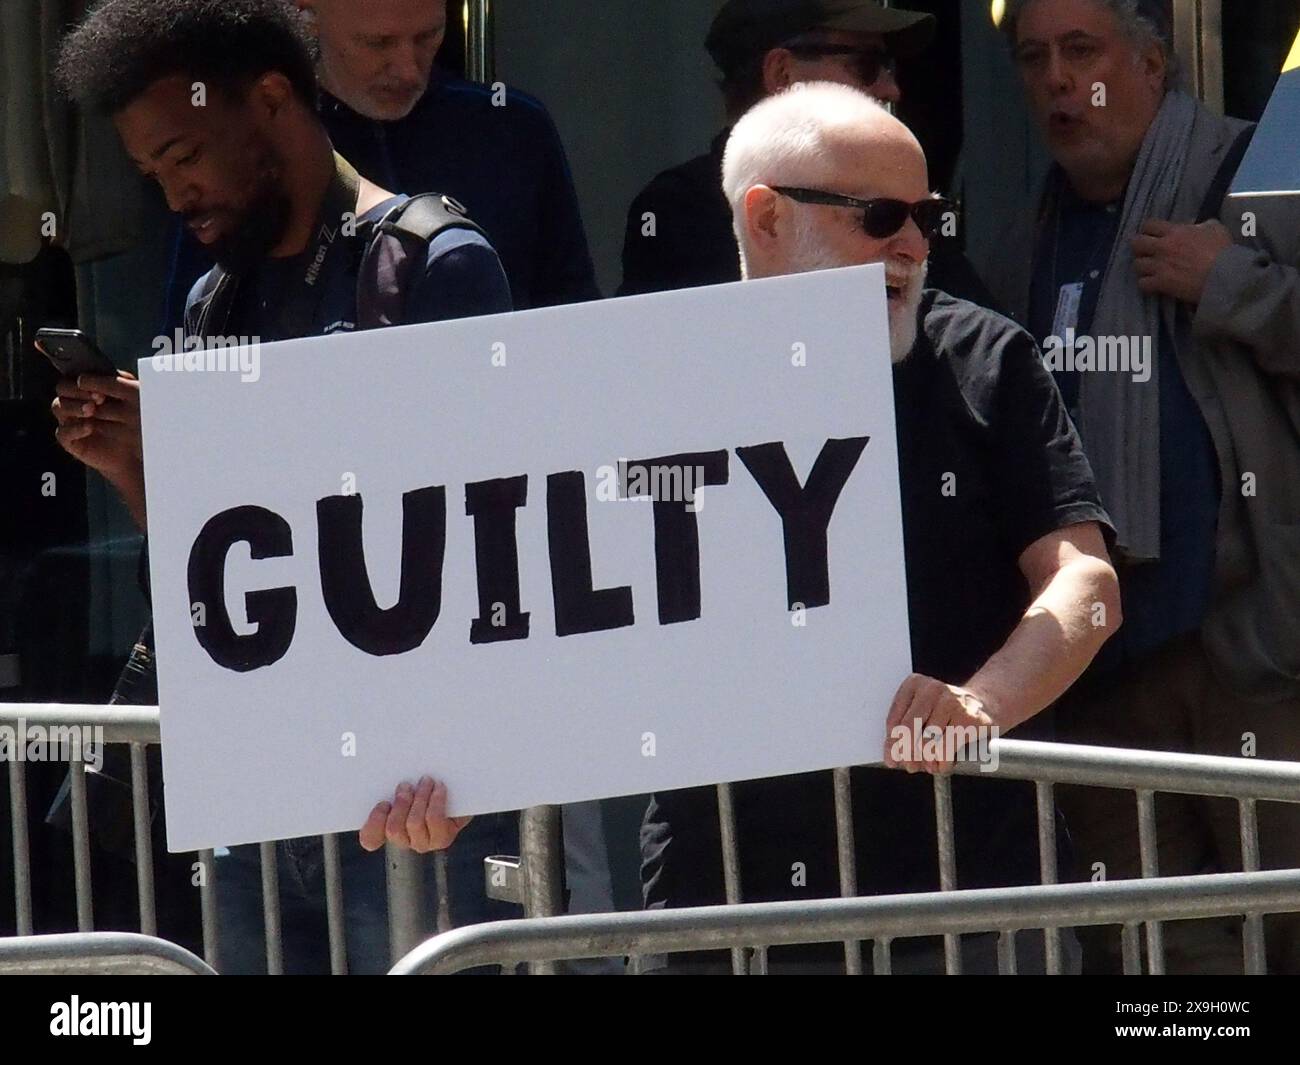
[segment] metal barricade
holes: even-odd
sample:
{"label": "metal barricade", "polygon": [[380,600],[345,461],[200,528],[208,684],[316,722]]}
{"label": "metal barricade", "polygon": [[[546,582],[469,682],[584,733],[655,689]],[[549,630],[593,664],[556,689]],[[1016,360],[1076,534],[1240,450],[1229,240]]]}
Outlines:
{"label": "metal barricade", "polygon": [[187,950],[164,939],[135,933],[115,932],[93,932],[0,938],[0,975],[216,975],[213,968]]}
{"label": "metal barricade", "polygon": [[[1238,802],[1244,873],[1260,870],[1257,802],[1300,802],[1300,763],[1089,747],[1003,739],[992,742],[998,768],[989,777],[1035,782],[1041,886],[1057,885],[1055,786],[1063,784],[1134,790],[1143,878],[1159,878],[1154,798],[1157,792],[1233,798]],[[0,704],[0,726],[50,729],[84,727],[98,729],[103,742],[129,744],[140,930],[147,935],[157,931],[148,802],[147,745],[159,743],[157,708]],[[561,910],[563,869],[557,807],[535,807],[521,817],[521,859],[491,858],[489,870],[504,877],[488,894],[521,903],[528,918],[550,918]],[[407,955],[430,931],[422,900],[418,857],[389,847],[387,860],[391,959]],[[34,933],[25,767],[21,759],[7,762],[13,836],[17,930],[20,936]],[[90,831],[84,773],[71,773],[72,844],[78,929],[88,933],[95,926],[90,863]],[[849,770],[833,771],[841,897],[850,900],[858,891]],[[332,972],[346,972],[342,880],[336,836],[324,840],[327,924]],[[941,893],[952,893],[957,885],[951,777],[933,778]],[[731,785],[718,785],[726,904],[734,906],[744,901]],[[1143,925],[1151,972],[1164,972],[1163,909],[1146,914],[1136,911],[1122,922],[1124,964],[1139,963],[1138,932]],[[273,845],[262,845],[263,892],[269,972],[282,972],[279,893]],[[1247,973],[1265,973],[1264,911],[1242,903],[1230,912],[1245,914],[1243,950]],[[204,958],[220,970],[216,916],[217,876],[204,875],[200,882]],[[1045,929],[1047,972],[1062,971],[1060,928],[1045,917],[1028,922],[1022,913],[1022,928]],[[762,971],[767,942],[731,943],[734,972]],[[862,972],[861,934],[843,936],[847,972]],[[947,972],[960,973],[959,931],[944,930]],[[435,927],[443,933],[451,926],[444,889]],[[534,972],[548,972],[559,955],[532,958]],[[974,775],[988,767],[959,762],[955,772]],[[205,874],[214,871],[212,851],[197,855]],[[434,868],[440,887],[446,887],[445,855]],[[682,950],[704,949],[705,943],[683,941]],[[1113,890],[1108,884],[1089,885],[1083,891]],[[877,939],[875,960],[883,961]],[[601,956],[620,953],[611,946]]]}
{"label": "metal barricade", "polygon": [[[1157,792],[1231,798],[1239,803],[1243,873],[1260,870],[1257,801],[1300,803],[1300,763],[998,739],[990,743],[990,754],[996,756],[996,770],[970,762],[957,762],[955,773],[1035,782],[1041,885],[1055,885],[1058,881],[1054,787],[1062,784],[1134,790],[1143,878],[1159,877],[1154,797]],[[841,897],[849,898],[857,891],[858,873],[854,848],[849,770],[833,770]],[[952,892],[957,884],[951,777],[934,777],[937,843],[941,891]],[[740,860],[730,784],[717,785],[727,904],[741,903]],[[1138,923],[1144,926],[1151,973],[1162,974],[1166,968],[1160,914],[1138,915],[1123,925],[1122,938],[1124,965],[1136,966],[1139,958]],[[1243,943],[1245,970],[1249,975],[1266,973],[1263,913],[1245,907]],[[1062,965],[1060,929],[1046,920],[1021,926],[1046,929],[1046,971],[1058,975]],[[732,947],[733,973],[748,973],[751,959],[760,970],[764,963],[763,942]],[[946,972],[961,973],[958,932],[944,932]],[[861,973],[860,940],[845,940],[846,972]],[[745,946],[757,948],[752,960]]]}
{"label": "metal barricade", "polygon": [[[1159,793],[1229,798],[1238,802],[1243,874],[1260,871],[1257,802],[1300,802],[1300,763],[1013,740],[994,740],[988,750],[998,758],[995,772],[971,762],[957,762],[956,774],[1034,782],[1041,887],[1056,886],[1060,873],[1057,867],[1056,789],[1058,783],[1134,791],[1135,816],[1138,821],[1141,870],[1146,881],[1159,878],[1154,797]],[[848,768],[833,770],[841,899],[853,899],[858,890],[858,872],[854,846],[852,787]],[[718,804],[725,901],[729,907],[740,904],[744,898],[732,784],[718,784]],[[951,776],[933,778],[941,893],[957,892],[957,857]],[[1140,967],[1139,933],[1144,931],[1151,973],[1165,972],[1165,949],[1161,926],[1166,910],[1145,914],[1137,911],[1122,923],[1123,964],[1129,972]],[[1244,914],[1243,955],[1246,974],[1266,973],[1264,917],[1268,910],[1252,909],[1245,899],[1224,915]],[[767,959],[762,940],[727,939],[734,972],[762,971]],[[1021,926],[1044,929],[1048,974],[1062,973],[1061,928],[1044,919]],[[961,972],[960,932],[939,930],[944,934],[945,969],[950,975]],[[862,973],[862,936],[844,939],[846,972]],[[694,940],[686,933],[672,951],[697,951],[720,945],[711,935]],[[565,953],[522,954],[515,958],[546,966]],[[889,963],[877,939],[873,949],[876,969]],[[1105,884],[1086,884],[1085,891],[1113,890]],[[614,943],[607,943],[607,954],[618,953]],[[627,950],[634,962],[641,951]],[[702,909],[676,913],[704,913]]]}
{"label": "metal barricade", "polygon": [[[603,915],[581,915],[485,924],[460,929],[430,939],[398,962],[389,975],[450,974],[473,966],[592,957],[620,953],[631,956],[709,949],[742,949],[756,943],[769,946],[871,940],[876,945],[877,973],[888,974],[893,940],[941,934],[946,937],[988,932],[999,933],[998,969],[1000,975],[1015,975],[1015,934],[1030,929],[1132,924],[1138,921],[1161,921],[1300,911],[1300,869],[1136,880],[789,902],[740,904]],[[1135,960],[1125,956],[1125,973],[1136,973]]]}
{"label": "metal barricade", "polygon": [[[26,750],[29,737],[68,750],[69,779],[76,922],[79,933],[92,933],[95,924],[91,861],[92,819],[87,799],[84,751],[80,741],[59,743],[90,731],[97,743],[129,745],[134,845],[139,927],[141,934],[153,937],[158,931],[146,748],[160,743],[157,707],[0,704],[0,722]],[[433,933],[451,929],[446,853],[435,854],[433,864],[439,899],[437,914],[425,913],[422,857],[389,845],[386,850],[390,962],[400,958]],[[544,807],[522,814],[521,835],[533,860],[513,860],[519,874],[493,896],[518,901],[529,916],[549,915],[559,911],[561,867],[558,809]],[[28,791],[24,758],[12,757],[0,761],[7,771],[14,868],[15,927],[20,940],[35,933]],[[325,902],[331,973],[347,973],[343,880],[337,835],[321,836],[324,861]],[[275,844],[260,846],[267,969],[271,975],[284,972],[281,911]],[[221,970],[220,941],[217,928],[218,865],[213,850],[196,853],[204,959],[211,968]]]}

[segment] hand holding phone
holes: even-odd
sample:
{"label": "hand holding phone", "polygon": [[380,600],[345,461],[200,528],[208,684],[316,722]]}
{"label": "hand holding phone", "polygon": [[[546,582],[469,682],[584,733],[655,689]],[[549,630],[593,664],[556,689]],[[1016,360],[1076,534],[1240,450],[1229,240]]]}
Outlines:
{"label": "hand holding phone", "polygon": [[41,349],[61,373],[52,410],[57,423],[56,439],[69,454],[110,481],[122,496],[137,523],[143,530],[145,523],[142,447],[138,380],[130,373],[119,371],[82,332],[70,330],[40,330],[36,336]]}

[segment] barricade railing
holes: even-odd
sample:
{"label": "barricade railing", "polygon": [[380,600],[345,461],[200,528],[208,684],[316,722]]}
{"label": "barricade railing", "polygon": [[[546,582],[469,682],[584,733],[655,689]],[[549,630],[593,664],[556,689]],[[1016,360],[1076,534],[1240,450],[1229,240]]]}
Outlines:
{"label": "barricade railing", "polygon": [[[874,973],[890,974],[893,940],[936,935],[999,934],[998,974],[1016,974],[1016,934],[1039,929],[1116,925],[1131,930],[1137,921],[1164,921],[1300,911],[1300,869],[1131,880],[803,901],[713,906],[601,915],[579,915],[483,924],[463,928],[431,938],[400,960],[389,975],[448,974],[483,965],[562,960],[614,955],[638,956],[706,950],[766,948],[799,944],[872,941]],[[1136,950],[1124,951],[1124,972],[1139,972]],[[749,971],[766,972],[765,965]]]}
{"label": "barricade railing", "polygon": [[[1243,872],[1260,870],[1257,802],[1300,802],[1300,763],[1128,750],[1000,739],[989,746],[998,767],[989,776],[1035,783],[1041,885],[1058,883],[1054,789],[1058,783],[1133,790],[1143,878],[1159,878],[1154,795],[1170,793],[1225,797],[1238,801]],[[47,733],[64,726],[98,729],[103,742],[129,744],[140,932],[156,933],[146,748],[159,742],[157,707],[0,704],[0,725],[40,727]],[[529,918],[551,917],[561,911],[563,869],[558,807],[542,806],[525,811],[521,818],[521,856],[516,860],[493,858],[497,873],[509,868],[506,887],[492,887],[489,894],[519,902]],[[390,847],[387,853],[390,955],[394,961],[411,951],[430,931],[421,888],[422,868],[414,855]],[[25,763],[13,759],[7,763],[13,839],[16,925],[20,936],[34,933]],[[73,772],[70,796],[77,927],[85,933],[94,928],[90,859],[91,822],[83,773]],[[858,889],[849,769],[833,770],[841,897],[852,898]],[[326,909],[332,972],[347,971],[338,837],[325,836],[324,843]],[[940,890],[952,892],[957,884],[951,777],[934,777]],[[726,904],[744,902],[731,784],[719,784],[718,789]],[[273,844],[261,845],[268,972],[283,972],[277,875]],[[216,892],[220,889],[211,850],[197,854],[205,874],[199,884],[204,958],[220,970],[220,945],[216,925]],[[1247,908],[1242,947],[1247,973],[1266,972],[1263,914]],[[1166,970],[1160,915],[1142,917],[1151,972]],[[1046,971],[1062,971],[1061,931],[1045,920],[1027,927],[1046,929]],[[961,972],[958,933],[947,932],[944,940],[947,972]],[[860,939],[844,939],[847,972],[862,972]],[[1125,965],[1138,958],[1137,924],[1129,926],[1122,938]],[[732,948],[733,972],[747,971],[752,951],[740,944]],[[434,928],[442,934],[451,926],[443,889]],[[984,774],[990,766],[959,761],[956,773]],[[446,888],[446,855],[438,855],[434,870],[441,888]],[[551,960],[538,957],[532,971],[551,972]]]}
{"label": "barricade railing", "polygon": [[129,932],[90,932],[0,938],[0,975],[216,975],[212,967],[189,951],[165,939]]}
{"label": "barricade railing", "polygon": [[[1300,762],[1134,750],[1028,741],[994,740],[999,763],[995,776],[1036,782],[1037,812],[1044,884],[1056,882],[1055,853],[1054,785],[1063,784],[1133,790],[1139,833],[1139,855],[1143,878],[1159,877],[1155,794],[1160,793],[1229,798],[1237,800],[1243,872],[1261,869],[1257,803],[1261,801],[1300,803]],[[1249,975],[1266,973],[1263,915],[1248,915],[1243,932],[1244,967]],[[1147,946],[1153,973],[1165,972],[1164,944],[1159,920],[1145,922]],[[977,766],[964,762],[959,771],[968,775],[980,772]],[[1126,943],[1127,950],[1136,950],[1136,939]],[[936,788],[947,785],[937,778]]]}
{"label": "barricade railing", "polygon": [[[988,762],[958,761],[954,772],[964,775],[1031,781],[1035,784],[1041,886],[1058,883],[1055,786],[1062,784],[1133,790],[1139,831],[1139,853],[1143,879],[1159,878],[1154,797],[1157,792],[1232,798],[1238,801],[1243,873],[1261,869],[1256,803],[1262,801],[1300,803],[1300,763],[1000,739],[990,741]],[[849,769],[833,770],[841,897],[849,898],[857,891],[858,877],[853,839],[851,782]],[[934,776],[937,844],[941,891],[955,890],[957,877],[951,776]],[[743,901],[739,854],[731,784],[717,784],[726,903],[733,906]],[[1263,914],[1248,911],[1242,937],[1245,970],[1249,975],[1266,973]],[[1164,941],[1158,914],[1143,921],[1151,973],[1165,972]],[[1046,929],[1046,963],[1049,974],[1062,972],[1062,933],[1045,922],[1027,926]],[[962,962],[956,933],[944,934],[946,972],[959,974]],[[853,974],[863,972],[859,940],[844,940],[846,972]],[[1134,927],[1126,929],[1121,940],[1125,965],[1135,962],[1139,952]],[[732,948],[733,973],[746,973],[750,956],[742,946]]]}
{"label": "barricade railing", "polygon": [[[69,773],[69,802],[76,927],[83,934],[95,930],[91,855],[93,815],[88,806],[84,755],[80,739],[88,729],[98,743],[128,745],[130,754],[131,798],[139,932],[148,937],[158,933],[147,748],[160,743],[158,707],[0,703],[0,728],[7,728],[26,751],[29,737],[47,744],[45,758],[54,750],[69,755],[58,759],[75,771]],[[558,809],[543,806],[521,814],[521,835],[535,861],[494,855],[491,866],[511,869],[509,878],[493,878],[492,897],[519,902],[530,917],[559,913],[561,876]],[[436,914],[426,913],[422,857],[389,845],[386,854],[390,962],[400,958],[432,933],[451,929],[447,854],[433,855],[438,901]],[[26,760],[21,757],[0,758],[0,767],[7,773],[13,857],[15,927],[19,938],[33,936],[35,929],[29,807]],[[322,836],[326,917],[331,973],[347,972],[343,882],[338,835]],[[221,969],[217,911],[221,866],[212,850],[196,852],[203,955],[208,966]],[[284,972],[280,897],[275,844],[260,844],[267,970],[271,975]]]}

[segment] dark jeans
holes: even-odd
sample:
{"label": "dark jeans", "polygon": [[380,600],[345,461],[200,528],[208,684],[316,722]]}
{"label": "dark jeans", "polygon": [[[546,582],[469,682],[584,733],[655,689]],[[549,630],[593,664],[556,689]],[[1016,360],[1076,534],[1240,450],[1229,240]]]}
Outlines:
{"label": "dark jeans", "polygon": [[[327,930],[323,847],[318,836],[277,842],[284,971],[289,974],[327,974],[330,970]],[[266,972],[266,948],[259,849],[257,845],[236,846],[216,859],[220,972],[228,974],[261,974]],[[339,836],[348,970],[352,974],[382,974],[390,968],[385,851],[367,852],[360,847],[356,832]],[[487,898],[484,886],[483,859],[490,854],[518,854],[518,813],[501,813],[475,817],[448,851],[450,908],[454,926],[520,917],[519,906]],[[432,855],[423,856],[426,922],[432,930],[437,901]]]}

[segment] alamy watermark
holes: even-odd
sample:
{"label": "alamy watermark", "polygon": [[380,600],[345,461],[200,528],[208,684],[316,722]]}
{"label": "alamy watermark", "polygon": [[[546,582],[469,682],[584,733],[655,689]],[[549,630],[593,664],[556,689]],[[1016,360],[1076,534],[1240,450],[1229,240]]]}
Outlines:
{"label": "alamy watermark", "polygon": [[151,1041],[151,1002],[132,1002],[82,1001],[78,995],[72,995],[69,1000],[56,1001],[51,1005],[49,1031],[52,1036],[88,1037],[93,1036],[129,1037],[134,1045],[148,1045]]}
{"label": "alamy watermark", "polygon": [[995,725],[975,725],[921,726],[919,719],[913,719],[911,726],[899,724],[890,729],[890,760],[897,764],[915,762],[950,763],[965,762],[977,764],[980,772],[996,772],[999,765],[999,755],[992,742],[999,737],[999,728]]}
{"label": "alamy watermark", "polygon": [[251,383],[260,380],[260,337],[228,336],[211,336],[207,337],[187,336],[182,328],[177,328],[172,335],[158,335],[153,342],[154,355],[151,360],[154,370],[161,372],[200,372],[239,373],[241,381]]}
{"label": "alamy watermark", "polygon": [[50,725],[30,724],[21,716],[15,724],[0,724],[0,763],[11,762],[43,763],[81,761],[99,771],[103,764],[103,726],[75,725]]}
{"label": "alamy watermark", "polygon": [[687,511],[694,513],[702,512],[704,499],[702,489],[705,484],[705,467],[697,465],[632,463],[622,458],[616,466],[601,466],[597,471],[596,497],[598,501],[641,500],[684,503]]}
{"label": "alamy watermark", "polygon": [[1053,373],[1097,372],[1130,373],[1135,383],[1145,383],[1151,379],[1153,354],[1153,345],[1151,336],[1077,336],[1074,329],[1066,329],[1065,338],[1053,335],[1046,338],[1043,345],[1043,363]]}

